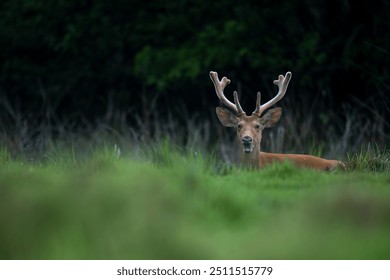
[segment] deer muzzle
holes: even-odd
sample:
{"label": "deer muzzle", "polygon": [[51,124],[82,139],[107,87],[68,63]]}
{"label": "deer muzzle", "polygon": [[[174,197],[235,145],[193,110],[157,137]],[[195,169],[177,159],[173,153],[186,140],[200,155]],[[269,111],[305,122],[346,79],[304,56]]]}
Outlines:
{"label": "deer muzzle", "polygon": [[244,136],[242,139],[243,149],[245,153],[249,153],[253,151],[254,146],[253,143],[253,139],[249,136]]}

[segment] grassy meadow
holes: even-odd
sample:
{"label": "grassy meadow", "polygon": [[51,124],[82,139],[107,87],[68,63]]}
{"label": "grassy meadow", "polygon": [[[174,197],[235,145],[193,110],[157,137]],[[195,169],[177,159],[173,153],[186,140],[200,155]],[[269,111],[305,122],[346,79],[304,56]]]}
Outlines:
{"label": "grassy meadow", "polygon": [[0,155],[0,259],[390,259],[390,185],[389,158],[383,155],[372,160],[362,155],[348,157],[349,171],[336,170],[330,173],[298,169],[288,164],[273,165],[263,170],[247,170],[223,165],[211,155],[207,156],[191,151],[179,152],[168,145],[161,145],[144,158],[128,155],[119,155],[115,149],[102,149],[85,158],[76,158],[72,151],[47,154],[44,160],[33,163],[13,157],[4,148]]}

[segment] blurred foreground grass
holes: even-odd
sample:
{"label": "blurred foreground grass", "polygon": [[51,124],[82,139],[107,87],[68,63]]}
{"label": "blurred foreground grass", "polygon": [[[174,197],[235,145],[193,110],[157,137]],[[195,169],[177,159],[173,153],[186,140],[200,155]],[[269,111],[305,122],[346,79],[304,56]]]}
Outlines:
{"label": "blurred foreground grass", "polygon": [[3,150],[0,161],[0,259],[390,259],[390,173],[344,172],[325,173],[296,169],[287,164],[276,165],[261,171],[253,171],[223,168],[216,169],[214,162],[192,154],[182,155],[176,153],[157,156],[150,162],[132,159],[116,158],[101,152],[88,160],[78,161],[56,159],[44,164],[31,164],[11,159]]}

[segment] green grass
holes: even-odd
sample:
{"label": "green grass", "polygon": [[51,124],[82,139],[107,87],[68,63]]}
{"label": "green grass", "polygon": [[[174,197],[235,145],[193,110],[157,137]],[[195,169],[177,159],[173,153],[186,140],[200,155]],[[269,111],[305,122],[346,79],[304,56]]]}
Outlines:
{"label": "green grass", "polygon": [[390,151],[388,150],[382,151],[377,147],[374,146],[373,148],[369,146],[365,151],[361,150],[359,153],[351,154],[347,154],[348,170],[356,170],[378,172],[386,172],[390,173]]}
{"label": "green grass", "polygon": [[25,161],[10,158],[6,150],[0,151],[0,259],[390,259],[390,173],[385,170],[376,173],[363,168],[345,172],[339,171],[328,173],[297,169],[287,164],[275,165],[261,171],[222,167],[211,157],[205,158],[192,152],[186,153],[173,152],[169,145],[163,144],[148,151],[150,160],[136,160],[130,156],[118,158],[108,150],[96,152],[88,158],[78,159],[75,153],[58,152],[42,158],[40,162],[32,164]]}

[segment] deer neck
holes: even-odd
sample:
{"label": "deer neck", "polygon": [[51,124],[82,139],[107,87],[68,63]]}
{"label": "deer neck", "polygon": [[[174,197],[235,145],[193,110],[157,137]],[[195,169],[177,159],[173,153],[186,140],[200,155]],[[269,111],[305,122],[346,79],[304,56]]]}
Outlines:
{"label": "deer neck", "polygon": [[245,153],[245,152],[241,150],[240,153],[240,162],[241,166],[251,168],[259,168],[260,166],[260,149],[256,149],[249,153]]}

